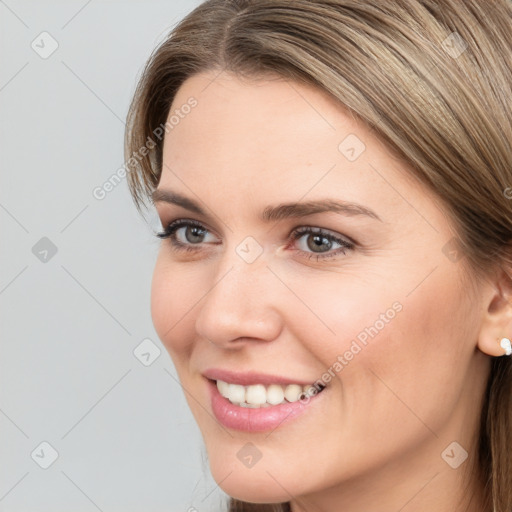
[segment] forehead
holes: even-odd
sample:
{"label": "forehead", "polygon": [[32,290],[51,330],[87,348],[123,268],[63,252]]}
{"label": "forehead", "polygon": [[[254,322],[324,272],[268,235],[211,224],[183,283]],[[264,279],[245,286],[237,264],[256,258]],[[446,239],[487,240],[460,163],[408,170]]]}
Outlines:
{"label": "forehead", "polygon": [[389,148],[380,141],[371,130],[328,94],[316,88],[280,79],[241,80],[230,74],[209,72],[192,76],[179,89],[168,116],[179,114],[182,107],[193,97],[198,104],[186,114],[181,112],[179,122],[165,135],[163,156],[164,164],[160,185],[185,193],[189,187],[204,200],[213,200],[212,191],[222,192],[222,201],[228,201],[231,207],[254,205],[263,197],[265,204],[287,200],[312,199],[330,194],[348,201],[363,202],[389,220],[411,213],[412,204],[404,199],[410,197],[417,205],[429,198],[426,189],[413,179],[406,167]]}
{"label": "forehead", "polygon": [[[195,75],[188,79],[179,90],[170,109],[170,115],[193,96],[197,101],[197,105],[189,116],[190,120],[180,123],[180,130],[173,130],[165,139],[176,139],[172,135],[191,137],[193,132],[205,141],[232,145],[241,140],[244,144],[244,148],[257,147],[263,155],[279,148],[277,142],[293,144],[294,139],[306,138],[311,142],[306,149],[310,149],[311,145],[321,141],[332,145],[340,135],[335,133],[355,127],[355,120],[346,115],[342,105],[317,88],[284,80],[278,77],[270,79],[240,79],[232,74],[224,73],[219,75],[209,72]],[[295,150],[299,152],[302,148],[295,144]],[[361,133],[364,129],[362,126],[358,128]]]}

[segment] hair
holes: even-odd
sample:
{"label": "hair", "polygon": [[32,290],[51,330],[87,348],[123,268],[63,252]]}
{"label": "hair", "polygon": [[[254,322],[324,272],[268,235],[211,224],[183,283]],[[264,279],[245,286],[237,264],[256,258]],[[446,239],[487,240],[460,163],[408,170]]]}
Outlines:
{"label": "hair", "polygon": [[[490,278],[494,270],[504,270],[509,278],[512,267],[512,9],[511,0],[297,0],[205,0],[172,29],[166,39],[152,52],[141,74],[127,116],[125,155],[129,190],[139,213],[161,177],[163,140],[161,134],[176,93],[185,80],[200,72],[226,70],[241,78],[278,77],[317,87],[337,100],[353,116],[362,121],[410,167],[410,175],[432,190],[446,209],[457,230],[456,241],[463,257],[460,262],[473,280]],[[512,357],[491,357],[489,378],[482,406],[477,455],[485,496],[486,512],[511,512],[512,504]],[[230,498],[229,512],[289,512],[290,504],[252,504]]]}

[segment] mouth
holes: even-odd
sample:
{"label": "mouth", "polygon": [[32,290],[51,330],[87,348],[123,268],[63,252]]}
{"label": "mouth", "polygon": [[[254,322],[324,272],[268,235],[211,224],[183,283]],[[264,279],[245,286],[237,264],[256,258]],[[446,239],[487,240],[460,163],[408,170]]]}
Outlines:
{"label": "mouth", "polygon": [[212,411],[216,419],[226,428],[252,433],[269,431],[273,432],[276,428],[284,428],[288,423],[309,411],[311,415],[324,400],[326,386],[322,384],[306,386],[295,384],[272,384],[268,385],[256,384],[246,386],[219,380],[207,379],[210,394]]}
{"label": "mouth", "polygon": [[283,385],[281,384],[274,384],[266,385],[262,384],[246,385],[231,383],[218,379],[208,379],[217,389],[220,395],[236,406],[248,408],[264,408],[311,399],[313,397],[321,393],[327,387],[322,383],[308,385],[292,384]]}

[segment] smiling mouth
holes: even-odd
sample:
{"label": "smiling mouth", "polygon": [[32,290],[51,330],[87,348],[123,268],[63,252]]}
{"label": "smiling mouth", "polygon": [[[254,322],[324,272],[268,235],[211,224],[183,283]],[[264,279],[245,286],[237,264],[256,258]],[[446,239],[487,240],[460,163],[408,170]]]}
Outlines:
{"label": "smiling mouth", "polygon": [[220,394],[234,405],[250,408],[261,408],[296,402],[302,399],[310,398],[320,393],[327,387],[323,384],[311,385],[287,384],[289,385],[273,384],[269,385],[257,384],[245,386],[238,384],[230,383],[220,380],[207,379],[215,384]]}

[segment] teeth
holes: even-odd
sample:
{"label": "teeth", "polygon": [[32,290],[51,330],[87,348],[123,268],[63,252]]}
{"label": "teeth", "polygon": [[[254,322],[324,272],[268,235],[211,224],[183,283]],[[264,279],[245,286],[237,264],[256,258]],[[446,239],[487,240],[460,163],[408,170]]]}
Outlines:
{"label": "teeth", "polygon": [[267,407],[284,403],[299,401],[303,392],[307,395],[314,396],[317,392],[316,388],[311,385],[302,386],[295,384],[284,386],[273,384],[267,387],[261,384],[246,386],[235,384],[231,384],[223,381],[217,380],[217,387],[221,395],[228,399],[233,403],[242,407],[251,408]]}
{"label": "teeth", "polygon": [[238,403],[243,402],[245,402],[245,398],[246,390],[244,386],[235,384],[228,384],[227,396],[230,400],[230,401]]}
{"label": "teeth", "polygon": [[245,390],[245,400],[248,404],[255,405],[261,405],[266,403],[267,395],[266,391],[265,386],[261,385],[254,385],[248,386]]}
{"label": "teeth", "polygon": [[221,395],[225,396],[228,390],[229,386],[229,384],[223,381],[217,380],[217,387]]}
{"label": "teeth", "polygon": [[291,384],[293,385],[289,385],[285,388],[284,395],[287,401],[292,402],[294,402],[298,400],[303,390],[302,386]]}
{"label": "teeth", "polygon": [[270,385],[267,390],[267,396],[266,401],[270,404],[275,405],[283,403],[285,395],[283,389],[281,385]]}

